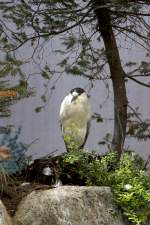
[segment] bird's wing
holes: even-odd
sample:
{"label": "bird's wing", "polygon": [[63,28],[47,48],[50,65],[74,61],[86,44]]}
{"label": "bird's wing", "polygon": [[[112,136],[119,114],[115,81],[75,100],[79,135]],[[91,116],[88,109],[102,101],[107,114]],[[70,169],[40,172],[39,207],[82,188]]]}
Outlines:
{"label": "bird's wing", "polygon": [[61,119],[59,121],[62,134],[63,134],[63,127]]}
{"label": "bird's wing", "polygon": [[87,138],[89,134],[90,126],[91,122],[90,124],[90,119],[87,123],[87,128],[85,138],[83,143],[81,147],[80,145],[80,148],[83,148],[86,142]]}
{"label": "bird's wing", "polygon": [[69,151],[68,144],[66,140],[65,139],[64,128],[63,127],[62,120],[58,121],[60,122],[60,126],[62,134],[66,148],[67,152]]}

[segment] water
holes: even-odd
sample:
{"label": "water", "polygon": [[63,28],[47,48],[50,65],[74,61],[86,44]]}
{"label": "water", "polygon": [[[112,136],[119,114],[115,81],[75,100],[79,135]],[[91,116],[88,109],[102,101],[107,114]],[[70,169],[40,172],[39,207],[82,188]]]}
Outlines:
{"label": "water", "polygon": [[[12,107],[12,117],[3,120],[3,123],[14,124],[16,127],[22,125],[22,131],[21,140],[26,143],[30,143],[34,140],[37,139],[31,146],[27,154],[34,156],[32,157],[35,158],[51,153],[57,149],[57,154],[66,151],[61,132],[59,124],[59,111],[61,102],[66,94],[73,88],[79,86],[83,88],[89,88],[89,81],[82,78],[75,77],[69,76],[63,76],[56,85],[56,89],[54,90],[52,95],[44,110],[39,113],[35,113],[35,108],[41,104],[40,95],[43,91],[43,87],[41,84],[41,80],[37,79],[34,83],[37,87],[38,92],[37,96],[32,98],[23,100],[18,103]],[[107,92],[104,84],[101,80],[97,82],[96,81],[93,88],[90,92],[90,99],[92,104],[92,108],[93,112],[97,112],[101,114],[101,116],[105,118],[103,123],[96,123],[93,119],[91,126],[90,133],[85,147],[91,150],[95,150],[99,152],[105,152],[106,148],[97,144],[102,140],[106,133],[113,133],[113,106],[112,93],[110,89],[110,94],[111,98],[107,99]],[[140,110],[143,118],[148,118],[150,114],[150,100],[145,96],[149,96],[149,92],[150,90],[130,82],[127,86],[127,92],[130,104],[135,107],[140,105]],[[149,145],[150,141],[138,141],[132,138],[126,140],[125,147],[135,150],[143,156],[147,157],[149,154]]]}
{"label": "water", "polygon": [[[57,76],[54,77],[50,83],[49,90],[51,96],[44,110],[39,113],[35,113],[35,108],[43,104],[40,98],[44,91],[44,80],[38,75],[39,65],[33,65],[31,61],[29,64],[25,64],[24,69],[27,75],[35,72],[35,75],[30,77],[30,85],[36,87],[37,93],[36,97],[32,97],[28,99],[25,99],[12,106],[12,117],[1,120],[1,125],[13,124],[17,127],[21,125],[22,129],[21,142],[30,143],[35,140],[36,140],[31,146],[27,153],[35,158],[43,156],[57,150],[57,154],[66,151],[60,129],[59,120],[59,111],[61,102],[71,89],[76,87],[80,87],[89,91],[90,83],[88,80],[81,77],[68,75],[62,76],[57,80]],[[104,120],[103,124],[92,121],[91,126],[90,133],[87,141],[85,147],[91,150],[95,150],[99,152],[104,152],[108,149],[103,146],[98,145],[98,142],[103,140],[106,133],[113,133],[113,93],[111,87],[111,81],[107,81],[109,88],[109,93],[106,87],[106,82],[102,81],[95,81],[93,87],[90,92],[92,108],[93,112],[100,113]],[[142,114],[142,119],[150,118],[150,103],[149,99],[150,95],[150,89],[137,84],[132,81],[128,81],[126,85],[127,87],[127,93],[129,104],[133,107],[140,107],[139,110]],[[120,51],[123,66],[127,61],[134,61],[139,62],[144,59],[145,53],[140,49],[132,47],[133,45],[125,42],[126,46]],[[141,141],[139,142],[132,138],[126,139],[125,146],[126,148],[135,150],[143,156],[146,157],[150,154],[149,146],[150,144],[150,140],[146,141],[147,142]],[[40,62],[42,67],[46,62],[49,65],[56,65],[60,59],[60,57],[56,57],[50,50],[48,46],[45,46],[43,58]],[[24,47],[20,50],[19,57],[21,59],[28,59],[31,55],[31,45],[30,48]],[[55,45],[53,42],[49,45],[59,48],[59,40],[55,39]],[[50,89],[54,84],[56,88],[52,93]],[[124,69],[128,72],[128,67]]]}

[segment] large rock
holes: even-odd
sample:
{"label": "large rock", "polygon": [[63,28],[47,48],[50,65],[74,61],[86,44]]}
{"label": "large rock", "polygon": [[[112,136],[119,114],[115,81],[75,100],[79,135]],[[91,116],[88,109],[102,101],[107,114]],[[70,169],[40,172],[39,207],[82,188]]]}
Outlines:
{"label": "large rock", "polygon": [[123,225],[123,222],[120,216],[116,216],[116,213],[113,204],[111,191],[109,187],[89,187],[67,186],[63,186],[57,188],[48,190],[40,191],[34,191],[28,195],[25,199],[22,200],[15,215],[15,220],[17,224],[22,225]]}
{"label": "large rock", "polygon": [[9,215],[8,214],[6,209],[4,205],[0,199],[0,225],[12,225],[12,221]]}

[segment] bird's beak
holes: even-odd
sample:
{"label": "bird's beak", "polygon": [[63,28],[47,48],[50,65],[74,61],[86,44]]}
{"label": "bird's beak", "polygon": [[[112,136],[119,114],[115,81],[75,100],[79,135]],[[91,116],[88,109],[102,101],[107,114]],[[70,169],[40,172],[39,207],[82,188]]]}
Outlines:
{"label": "bird's beak", "polygon": [[75,101],[76,100],[78,96],[73,96],[71,102]]}

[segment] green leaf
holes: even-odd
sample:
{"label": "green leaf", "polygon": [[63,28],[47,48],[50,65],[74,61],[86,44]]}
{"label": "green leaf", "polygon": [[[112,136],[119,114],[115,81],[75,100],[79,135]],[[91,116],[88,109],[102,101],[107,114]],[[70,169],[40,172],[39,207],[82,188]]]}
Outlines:
{"label": "green leaf", "polygon": [[45,79],[49,80],[50,79],[49,75],[46,71],[42,71],[41,76]]}
{"label": "green leaf", "polygon": [[66,73],[70,73],[74,75],[80,75],[84,72],[77,66],[75,66],[71,67],[67,66],[65,69]]}
{"label": "green leaf", "polygon": [[47,101],[46,96],[44,95],[42,95],[41,98],[44,103]]}
{"label": "green leaf", "polygon": [[40,111],[44,108],[41,106],[36,108],[35,107],[35,112],[38,112],[36,113],[40,112],[42,112]]}

